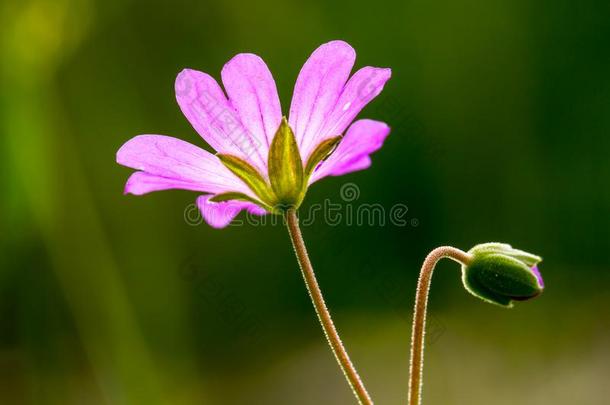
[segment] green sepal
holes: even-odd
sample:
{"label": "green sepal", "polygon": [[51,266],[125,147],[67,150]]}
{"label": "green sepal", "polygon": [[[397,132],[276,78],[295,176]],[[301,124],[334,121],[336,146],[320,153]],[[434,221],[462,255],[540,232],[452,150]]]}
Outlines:
{"label": "green sepal", "polygon": [[530,268],[536,265],[543,260],[538,256],[516,249],[512,249],[507,255],[524,263]]}
{"label": "green sepal", "polygon": [[218,194],[209,199],[209,201],[214,202],[223,202],[232,200],[245,201],[250,202],[268,211],[271,211],[271,207],[264,203],[256,199],[242,193],[236,192],[228,192],[224,193]]}
{"label": "green sepal", "polygon": [[309,179],[312,173],[319,163],[328,157],[334,150],[342,139],[342,136],[335,136],[337,137],[330,138],[323,141],[316,147],[309,157],[305,166],[305,179]]}
{"label": "green sepal", "polygon": [[475,296],[487,302],[505,307],[511,307],[514,300],[520,301],[532,298],[540,294],[542,290],[535,275],[527,264],[513,257],[499,253],[491,253],[485,249],[480,249],[473,257],[472,261],[462,268],[462,280],[466,289]]}
{"label": "green sepal", "polygon": [[521,250],[515,249],[510,245],[508,244],[492,242],[493,243],[488,243],[480,244],[472,248],[469,253],[475,256],[487,254],[495,254],[495,253],[507,255],[523,262],[529,267],[531,267],[542,261],[542,258],[538,256]]}
{"label": "green sepal", "polygon": [[254,193],[257,196],[266,204],[273,205],[274,199],[273,193],[265,180],[258,172],[255,168],[245,161],[235,156],[223,154],[218,154],[217,156],[224,165],[247,185]]}
{"label": "green sepal", "polygon": [[293,131],[289,126],[285,117],[284,117],[271,143],[268,158],[268,166],[270,183],[274,193],[277,198],[277,205],[282,206],[289,206],[295,208],[299,206],[304,195],[304,178],[303,167],[300,154]]}

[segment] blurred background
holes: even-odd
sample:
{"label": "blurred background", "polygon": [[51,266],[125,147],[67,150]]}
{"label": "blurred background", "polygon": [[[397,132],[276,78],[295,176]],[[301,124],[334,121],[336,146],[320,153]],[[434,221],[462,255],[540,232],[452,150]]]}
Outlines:
{"label": "blurred background", "polygon": [[[181,114],[172,92],[176,74],[186,66],[218,76],[223,64],[236,53],[247,51],[263,56],[275,76],[285,113],[300,66],[315,47],[331,39],[345,39],[358,51],[357,65],[391,66],[394,75],[383,93],[360,115],[387,121],[394,129],[369,170],[323,181],[311,188],[303,209],[325,200],[356,208],[362,204],[407,205],[405,224],[329,224],[320,218],[302,229],[323,290],[345,343],[377,404],[406,404],[411,307],[420,264],[431,248],[448,243],[467,250],[478,242],[503,241],[542,255],[547,290],[540,298],[506,310],[479,302],[461,287],[458,268],[450,262],[439,264],[432,285],[424,393],[425,404],[607,404],[610,393],[610,3],[606,1],[334,1],[226,1],[4,0],[0,6],[0,213],[0,404],[351,404],[355,402],[325,343],[303,285],[285,229],[279,224],[233,226],[220,231],[184,218],[197,194],[178,190],[135,197],[121,194],[130,170],[115,164],[115,152],[125,141],[140,133],[168,134],[208,148]],[[346,201],[340,190],[348,183],[358,194]]]}

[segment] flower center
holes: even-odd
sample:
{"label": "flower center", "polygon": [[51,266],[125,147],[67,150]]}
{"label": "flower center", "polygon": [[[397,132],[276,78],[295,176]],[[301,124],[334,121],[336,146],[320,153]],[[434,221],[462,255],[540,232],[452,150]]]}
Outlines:
{"label": "flower center", "polygon": [[243,159],[231,155],[219,154],[218,157],[222,163],[247,185],[257,198],[253,198],[241,193],[236,192],[220,194],[213,197],[210,201],[244,200],[252,202],[273,213],[282,213],[289,209],[295,209],[299,207],[305,196],[310,176],[320,163],[330,155],[341,140],[341,136],[332,137],[321,142],[311,154],[304,166],[294,133],[284,116],[271,143],[268,156],[268,181],[251,165]]}

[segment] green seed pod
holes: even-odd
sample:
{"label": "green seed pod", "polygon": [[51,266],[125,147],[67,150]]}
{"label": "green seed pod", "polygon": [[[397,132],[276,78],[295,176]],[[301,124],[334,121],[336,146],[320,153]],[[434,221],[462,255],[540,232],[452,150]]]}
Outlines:
{"label": "green seed pod", "polygon": [[468,253],[472,255],[472,260],[466,265],[462,265],[462,278],[465,288],[473,295],[487,302],[506,307],[512,307],[514,301],[521,301],[533,298],[541,294],[544,288],[544,282],[536,265],[543,260],[538,256],[512,248],[509,244],[493,243],[488,243],[475,246]]}

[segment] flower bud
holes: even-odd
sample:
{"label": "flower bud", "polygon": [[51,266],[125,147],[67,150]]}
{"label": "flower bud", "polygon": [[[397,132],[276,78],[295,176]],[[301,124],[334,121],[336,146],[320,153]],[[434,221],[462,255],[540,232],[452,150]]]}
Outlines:
{"label": "flower bud", "polygon": [[462,278],[465,288],[473,295],[487,302],[506,307],[512,307],[514,301],[521,301],[533,298],[541,294],[544,288],[544,283],[537,266],[542,259],[538,256],[512,248],[509,244],[493,243],[487,243],[475,246],[468,253],[473,257],[469,263],[462,266]]}

